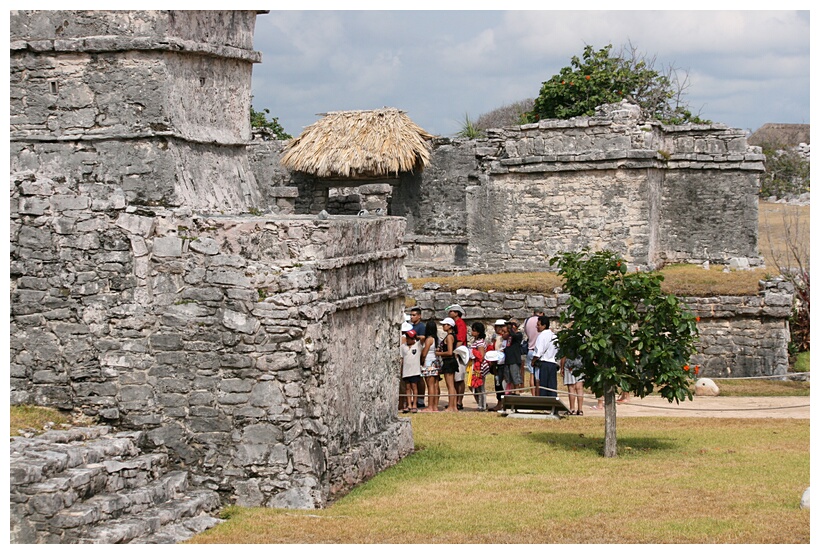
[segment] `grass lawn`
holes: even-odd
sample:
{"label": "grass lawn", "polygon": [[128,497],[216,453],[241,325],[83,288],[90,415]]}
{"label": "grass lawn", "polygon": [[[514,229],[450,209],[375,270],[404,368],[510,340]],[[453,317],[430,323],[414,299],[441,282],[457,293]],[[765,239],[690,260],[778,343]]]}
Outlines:
{"label": "grass lawn", "polygon": [[310,511],[229,507],[226,512],[230,520],[190,540],[196,544],[213,543],[809,543],[810,512],[799,508],[800,497],[809,483],[809,420],[626,418],[618,419],[619,458],[602,458],[603,419],[575,417],[559,421],[512,419],[473,412],[456,414],[412,414],[416,452],[323,510]]}
{"label": "grass lawn", "polygon": [[807,352],[802,352],[797,355],[793,370],[795,372],[810,372],[810,351],[805,351]]}

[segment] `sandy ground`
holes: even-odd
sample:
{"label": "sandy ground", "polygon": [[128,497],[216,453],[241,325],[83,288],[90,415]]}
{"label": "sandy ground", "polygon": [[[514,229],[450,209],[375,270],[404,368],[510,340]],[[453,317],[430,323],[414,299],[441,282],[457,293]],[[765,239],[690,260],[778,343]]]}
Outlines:
{"label": "sandy ground", "polygon": [[[695,396],[692,401],[686,401],[676,404],[654,395],[643,398],[632,398],[629,402],[618,404],[616,408],[618,417],[640,417],[644,416],[665,417],[712,417],[735,418],[787,418],[810,419],[810,397],[713,397]],[[585,396],[583,403],[584,417],[603,417],[603,410],[595,410],[596,400],[593,396]],[[468,393],[464,401],[465,412],[477,411],[477,405],[473,395]],[[442,396],[439,406],[443,410],[447,403],[446,387],[442,386]],[[496,403],[494,392],[487,394],[487,406],[494,407]],[[558,396],[566,405],[569,399],[565,393]]]}

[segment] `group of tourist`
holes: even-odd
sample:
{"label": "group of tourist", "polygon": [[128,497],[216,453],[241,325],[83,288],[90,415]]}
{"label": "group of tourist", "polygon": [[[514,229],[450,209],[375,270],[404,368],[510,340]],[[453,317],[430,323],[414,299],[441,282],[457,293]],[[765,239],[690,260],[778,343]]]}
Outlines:
{"label": "group of tourist", "polygon": [[[454,304],[445,308],[447,316],[437,322],[434,317],[423,323],[421,308],[413,307],[402,327],[399,409],[405,413],[438,412],[441,398],[440,380],[444,381],[447,390],[445,411],[455,412],[464,409],[463,402],[468,387],[474,397],[479,411],[496,411],[502,408],[502,396],[528,393],[534,396],[558,397],[558,374],[562,375],[569,394],[569,415],[583,415],[583,380],[573,375],[573,369],[580,367],[580,360],[568,360],[559,354],[556,334],[551,331],[549,318],[539,309],[525,320],[520,331],[518,321],[511,317],[494,321],[492,333],[488,338],[484,323],[475,322],[468,328],[464,320],[465,311],[460,305]],[[487,408],[485,384],[491,374],[497,402],[493,408]]]}

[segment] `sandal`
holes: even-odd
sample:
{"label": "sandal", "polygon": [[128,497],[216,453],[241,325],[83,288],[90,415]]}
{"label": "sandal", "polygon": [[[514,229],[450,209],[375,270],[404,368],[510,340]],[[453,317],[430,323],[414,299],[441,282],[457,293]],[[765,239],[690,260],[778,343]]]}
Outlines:
{"label": "sandal", "polygon": [[583,411],[579,411],[581,410],[575,412],[575,415],[579,416],[583,416],[584,415]]}

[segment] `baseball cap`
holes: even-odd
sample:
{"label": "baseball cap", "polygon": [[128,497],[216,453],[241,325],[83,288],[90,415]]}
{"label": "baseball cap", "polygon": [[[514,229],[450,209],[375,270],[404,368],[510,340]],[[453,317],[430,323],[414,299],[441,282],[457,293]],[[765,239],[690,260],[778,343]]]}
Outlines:
{"label": "baseball cap", "polygon": [[415,331],[411,329],[411,330],[405,332],[405,335],[409,338],[415,339],[417,335]]}
{"label": "baseball cap", "polygon": [[455,322],[452,318],[448,317],[440,321],[440,324],[444,325],[445,324],[452,326],[455,326]]}
{"label": "baseball cap", "polygon": [[502,319],[499,319],[495,321],[494,326],[503,326],[507,324],[507,322],[506,321]]}

